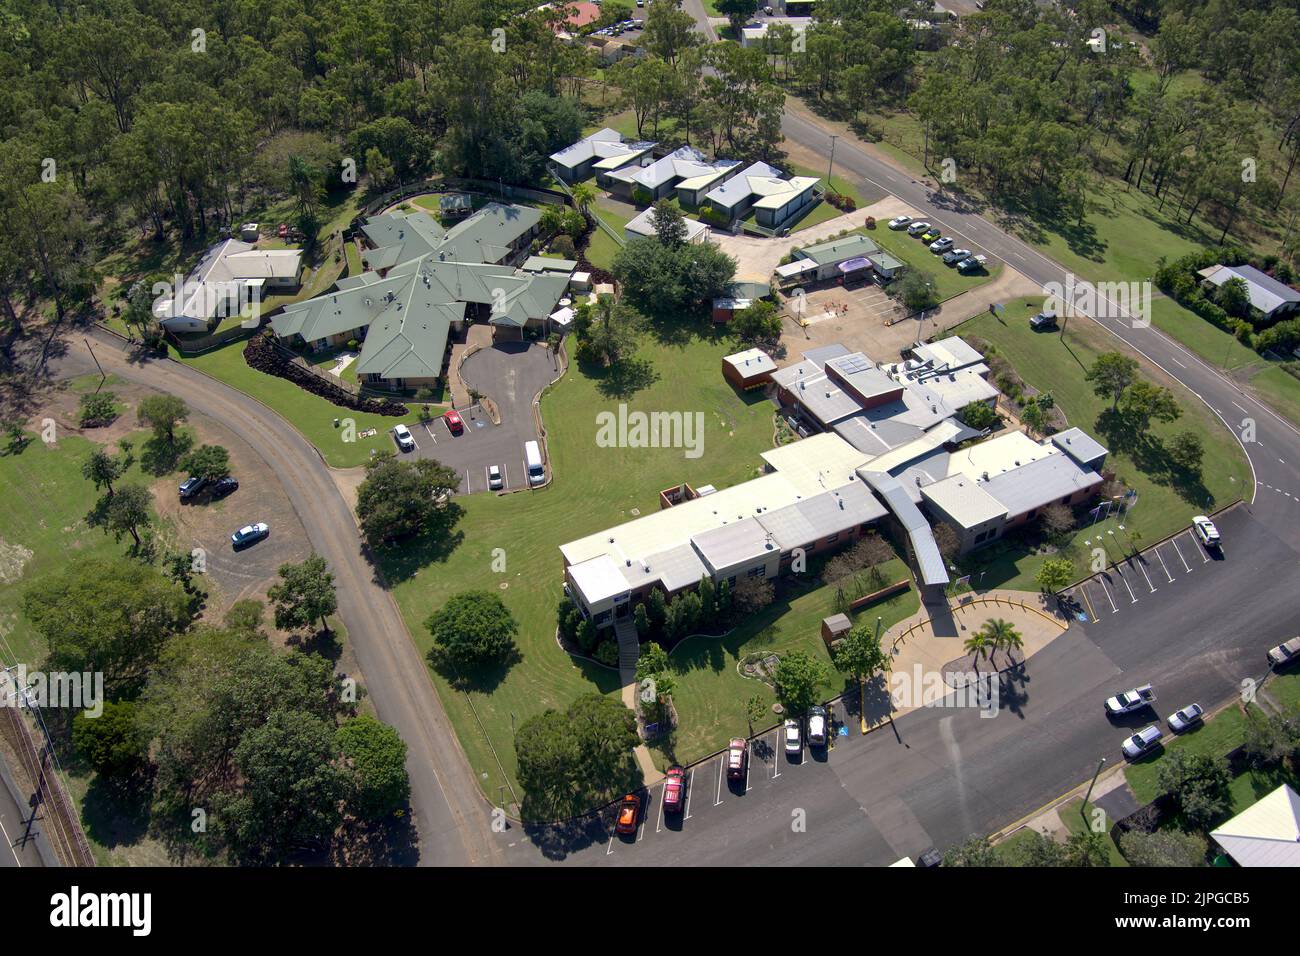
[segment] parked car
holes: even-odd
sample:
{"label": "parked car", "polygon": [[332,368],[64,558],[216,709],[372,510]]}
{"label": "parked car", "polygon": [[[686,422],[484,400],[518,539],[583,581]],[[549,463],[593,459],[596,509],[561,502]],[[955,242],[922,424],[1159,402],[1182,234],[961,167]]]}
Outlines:
{"label": "parked car", "polygon": [[488,469],[488,484],[490,490],[499,490],[503,488],[504,484],[501,467],[497,465],[491,465]]}
{"label": "parked car", "polygon": [[911,216],[904,215],[900,215],[888,221],[888,227],[892,230],[900,230],[908,226],[913,220]]}
{"label": "parked car", "polygon": [[1207,516],[1198,515],[1193,517],[1192,522],[1197,535],[1207,548],[1218,548],[1220,544],[1220,535],[1215,525]]}
{"label": "parked car", "polygon": [[943,237],[931,243],[929,247],[930,251],[935,254],[943,254],[950,250],[954,245],[954,241],[948,237]]}
{"label": "parked car", "polygon": [[1029,321],[1030,328],[1035,331],[1042,331],[1057,328],[1057,315],[1055,311],[1045,310],[1034,315]]}
{"label": "parked car", "polygon": [[1177,711],[1167,719],[1171,730],[1176,733],[1181,733],[1186,730],[1201,722],[1204,714],[1203,709],[1199,703],[1194,703]]}
{"label": "parked car", "polygon": [[259,541],[269,535],[269,525],[263,522],[259,522],[242,527],[231,535],[232,546],[237,549]]}
{"label": "parked car", "polygon": [[214,483],[210,491],[210,495],[213,499],[224,497],[238,489],[239,485],[238,481],[229,475],[220,479]]}
{"label": "parked car", "polygon": [[974,255],[959,262],[957,267],[959,272],[964,273],[976,272],[982,269],[985,265],[987,261],[986,257],[982,255]]}
{"label": "parked car", "polygon": [[686,772],[681,766],[675,765],[667,768],[663,796],[663,810],[668,813],[680,813],[685,809],[687,780]]}
{"label": "parked car", "polygon": [[178,490],[180,499],[185,500],[193,497],[208,484],[208,479],[203,477],[191,476],[181,483]]}
{"label": "parked car", "polygon": [[458,413],[453,409],[446,412],[443,417],[451,434],[459,434],[463,432],[464,425],[462,420]]}
{"label": "parked car", "polygon": [[966,249],[951,249],[942,255],[942,260],[946,266],[953,266],[972,255],[971,251]]}
{"label": "parked car", "polygon": [[1132,712],[1152,705],[1156,699],[1152,686],[1148,684],[1114,696],[1106,700],[1105,705],[1106,712],[1111,715],[1120,715]]}
{"label": "parked car", "polygon": [[727,756],[727,776],[729,780],[742,780],[746,777],[749,749],[747,740],[743,738],[732,738],[729,744]]}
{"label": "parked car", "polygon": [[392,432],[395,441],[401,451],[406,452],[410,452],[415,450],[416,444],[412,435],[409,429],[406,425],[399,423],[393,427]]}
{"label": "parked car", "polygon": [[938,849],[933,847],[922,853],[917,859],[916,867],[921,868],[933,868],[941,866],[943,857]]}
{"label": "parked car", "polygon": [[941,231],[936,227],[930,227],[927,231],[923,232],[920,237],[923,242],[928,243],[932,243],[941,237]]}
{"label": "parked car", "polygon": [[807,730],[808,742],[810,746],[819,747],[825,746],[827,742],[827,716],[826,709],[819,705],[811,707],[808,713],[808,726]]}
{"label": "parked car", "polygon": [[801,727],[799,721],[794,719],[787,719],[784,723],[783,733],[785,742],[785,752],[789,755],[802,754],[803,746]]}
{"label": "parked car", "polygon": [[1270,665],[1275,668],[1281,668],[1300,660],[1300,637],[1296,637],[1267,651],[1267,658]]}
{"label": "parked car", "polygon": [[627,794],[621,801],[617,815],[616,830],[619,834],[629,835],[636,833],[640,807],[640,798],[634,794]]}
{"label": "parked car", "polygon": [[915,236],[930,230],[932,225],[925,221],[918,221],[910,224],[907,228],[907,234]]}
{"label": "parked car", "polygon": [[1163,734],[1157,725],[1152,724],[1125,739],[1122,745],[1122,751],[1127,758],[1134,759],[1152,750],[1162,738]]}

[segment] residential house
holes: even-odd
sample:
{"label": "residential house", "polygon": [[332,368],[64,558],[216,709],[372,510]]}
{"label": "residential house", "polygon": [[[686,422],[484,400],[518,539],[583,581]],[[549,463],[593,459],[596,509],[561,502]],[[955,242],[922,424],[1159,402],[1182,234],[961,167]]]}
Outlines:
{"label": "residential house", "polygon": [[594,174],[609,172],[627,165],[638,163],[648,158],[655,144],[651,142],[624,142],[621,134],[610,128],[604,128],[549,156],[550,163],[560,178],[569,183],[585,180]]}
{"label": "residential house", "polygon": [[209,248],[191,272],[173,288],[171,295],[161,297],[154,303],[153,314],[163,328],[178,333],[207,332],[223,318],[237,316],[249,305],[260,302],[268,295],[293,293],[300,287],[302,267],[302,251],[297,249],[259,249],[251,243],[233,239],[227,239]]}
{"label": "residential house", "polygon": [[1227,856],[1240,867],[1300,868],[1300,796],[1289,784],[1283,784],[1213,830],[1209,835]]}
{"label": "residential house", "polygon": [[1258,312],[1264,319],[1270,321],[1282,318],[1300,308],[1300,292],[1249,265],[1230,266],[1226,265],[1213,265],[1197,273],[1206,285],[1217,288],[1233,278],[1241,279],[1245,283],[1251,308]]}
{"label": "residential house", "polygon": [[[654,222],[654,206],[649,206],[626,224],[624,228],[626,238],[630,240],[640,238],[652,238],[657,236],[657,232]],[[709,234],[709,228],[706,224],[693,219],[684,218],[683,222],[686,232],[686,242],[691,243],[699,243],[707,241]]]}
{"label": "residential house", "polygon": [[800,177],[784,178],[781,171],[763,162],[755,162],[705,194],[705,206],[720,217],[732,222],[744,217],[753,209],[756,223],[765,228],[779,229],[816,200],[815,188],[821,180],[814,177]]}
{"label": "residential house", "polygon": [[643,166],[625,166],[618,169],[602,171],[597,176],[598,184],[612,193],[639,204],[649,205],[672,194],[684,183],[694,205],[697,193],[710,185],[726,178],[740,165],[729,160],[714,165],[701,151],[689,146],[682,146],[659,159]]}
{"label": "residential house", "polygon": [[776,369],[776,364],[767,353],[756,347],[726,356],[722,360],[722,375],[738,389],[745,390],[763,386],[771,381],[771,375]]}

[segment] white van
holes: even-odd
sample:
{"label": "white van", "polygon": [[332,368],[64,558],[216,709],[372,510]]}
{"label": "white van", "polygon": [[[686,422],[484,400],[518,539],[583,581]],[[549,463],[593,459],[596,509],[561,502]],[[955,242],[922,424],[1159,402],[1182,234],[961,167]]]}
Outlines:
{"label": "white van", "polygon": [[534,441],[527,441],[524,446],[525,456],[524,461],[530,487],[544,484],[546,477],[538,443]]}

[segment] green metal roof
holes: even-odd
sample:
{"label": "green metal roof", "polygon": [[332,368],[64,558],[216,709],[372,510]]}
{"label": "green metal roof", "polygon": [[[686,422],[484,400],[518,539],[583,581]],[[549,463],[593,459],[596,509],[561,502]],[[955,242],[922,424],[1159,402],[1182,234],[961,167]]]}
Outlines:
{"label": "green metal roof", "polygon": [[805,247],[801,252],[801,257],[810,259],[821,265],[828,265],[859,257],[867,257],[880,251],[880,247],[868,237],[858,234],[854,234],[837,239]]}

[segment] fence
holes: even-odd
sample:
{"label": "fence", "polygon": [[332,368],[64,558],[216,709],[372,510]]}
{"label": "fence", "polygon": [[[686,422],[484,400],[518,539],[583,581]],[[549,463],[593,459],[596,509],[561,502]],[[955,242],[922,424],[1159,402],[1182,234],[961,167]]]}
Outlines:
{"label": "fence", "polygon": [[272,347],[281,357],[303,369],[323,381],[333,386],[340,388],[355,397],[361,397],[362,389],[359,384],[354,384],[334,375],[311,363],[302,355],[292,350],[275,340],[271,340]]}
{"label": "fence", "polygon": [[182,338],[172,331],[164,329],[163,334],[167,341],[181,353],[189,356],[198,355],[218,348],[235,341],[249,338],[257,332],[258,326],[248,326],[239,325],[205,335]]}
{"label": "fence", "polygon": [[[954,610],[958,610],[964,607],[972,607],[991,604],[995,606],[1017,607],[1037,614],[1064,629],[1066,626],[1061,620],[1039,608],[1019,600],[995,595],[991,597],[982,597],[960,600]],[[910,626],[895,638],[890,649],[895,649],[902,645],[915,631],[931,625],[933,618],[927,618]]]}

